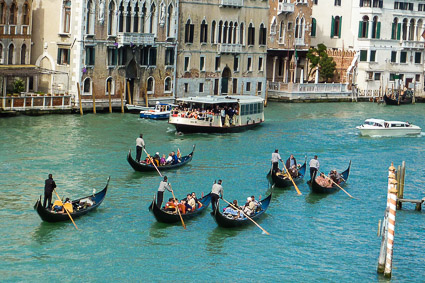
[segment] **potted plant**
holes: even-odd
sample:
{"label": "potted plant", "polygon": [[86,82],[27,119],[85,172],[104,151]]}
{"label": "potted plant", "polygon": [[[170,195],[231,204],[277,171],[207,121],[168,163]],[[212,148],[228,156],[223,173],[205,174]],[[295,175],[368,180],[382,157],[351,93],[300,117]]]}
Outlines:
{"label": "potted plant", "polygon": [[13,89],[14,97],[16,93],[16,96],[20,94],[22,91],[23,93],[25,89],[25,85],[23,80],[21,79],[16,79],[13,83]]}

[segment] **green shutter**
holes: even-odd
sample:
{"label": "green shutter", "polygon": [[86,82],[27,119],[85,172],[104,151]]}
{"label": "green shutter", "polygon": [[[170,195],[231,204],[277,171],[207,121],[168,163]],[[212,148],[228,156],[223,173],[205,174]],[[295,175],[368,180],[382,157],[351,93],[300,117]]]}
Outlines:
{"label": "green shutter", "polygon": [[381,24],[379,21],[377,24],[376,38],[379,39],[380,39],[380,32]]}
{"label": "green shutter", "polygon": [[339,27],[339,32],[338,37],[341,38],[341,34],[342,24],[342,16],[340,16]]}
{"label": "green shutter", "polygon": [[57,58],[57,64],[58,64],[62,63],[60,62],[61,56],[61,51],[63,51],[59,48],[58,47]]}
{"label": "green shutter", "polygon": [[400,40],[401,30],[401,23],[398,23],[397,26],[397,40]]}
{"label": "green shutter", "polygon": [[113,51],[114,53],[113,60],[112,64],[115,66],[117,65],[118,61],[117,62],[118,58],[118,50],[116,47]]}
{"label": "green shutter", "polygon": [[365,38],[368,38],[369,24],[369,22],[366,22],[366,29],[365,34]]}
{"label": "green shutter", "polygon": [[334,18],[332,15],[331,28],[331,32],[330,37],[333,38],[334,34]]}
{"label": "green shutter", "polygon": [[359,25],[358,38],[361,38],[362,36],[362,29],[363,25],[362,27],[362,21],[359,21]]}
{"label": "green shutter", "polygon": [[95,65],[95,47],[93,47],[92,51],[93,49],[92,60],[92,65]]}
{"label": "green shutter", "polygon": [[391,39],[396,39],[396,27],[395,23],[392,23],[391,35]]}
{"label": "green shutter", "polygon": [[89,60],[90,56],[89,57],[90,51],[89,47],[88,49],[87,47],[85,51],[86,51],[85,65],[89,65],[90,64]]}
{"label": "green shutter", "polygon": [[313,17],[312,21],[311,34],[312,37],[316,36],[316,21]]}

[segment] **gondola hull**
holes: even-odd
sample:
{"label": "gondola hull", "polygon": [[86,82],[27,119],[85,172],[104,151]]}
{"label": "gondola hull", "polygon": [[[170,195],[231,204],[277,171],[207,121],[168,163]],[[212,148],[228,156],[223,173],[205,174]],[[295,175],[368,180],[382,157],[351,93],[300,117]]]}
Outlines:
{"label": "gondola hull", "polygon": [[396,99],[393,99],[385,95],[383,96],[384,102],[388,105],[399,105],[412,104],[412,97],[405,97],[405,98],[400,100],[400,101]]}
{"label": "gondola hull", "polygon": [[[157,206],[155,198],[154,199],[149,207],[149,211],[153,214],[157,221],[163,223],[176,223],[181,221],[180,216],[177,214],[173,214],[163,210],[159,207]],[[180,214],[185,221],[193,218],[202,214],[206,209],[209,205],[211,201],[211,194],[209,193],[202,198],[198,200],[202,203],[202,207],[192,212],[184,214]]]}
{"label": "gondola hull", "polygon": [[[106,185],[104,189],[93,196],[93,195],[82,198],[77,199],[72,201],[73,204],[78,202],[82,199],[91,197],[94,202],[95,203],[91,206],[84,209],[75,210],[70,214],[73,219],[75,219],[88,213],[94,210],[101,205],[106,195],[109,183],[110,177],[109,177]],[[44,208],[42,204],[41,196],[34,206],[34,210],[35,209],[42,220],[48,222],[52,222],[71,221],[67,213],[59,213],[53,212],[49,209]]]}
{"label": "gondola hull", "polygon": [[[149,172],[156,171],[155,167],[154,166],[150,164],[140,163],[133,159],[131,155],[131,150],[129,150],[127,157],[128,162],[135,171],[144,172]],[[176,169],[183,166],[187,164],[192,160],[195,148],[195,145],[193,145],[193,149],[191,153],[187,155],[182,157],[180,162],[176,164],[172,164],[160,166],[156,167],[161,171]]]}
{"label": "gondola hull", "polygon": [[[271,169],[267,175],[267,177],[271,182],[271,183],[275,185],[275,187],[284,188],[288,187],[293,186],[293,184],[291,180],[282,176],[276,175],[276,172],[272,172],[272,170]],[[306,169],[306,161],[303,166],[302,165],[298,171],[298,177],[292,179],[296,183],[294,184],[299,184],[303,179],[305,175]]]}
{"label": "gondola hull", "polygon": [[[241,219],[235,219],[229,218],[222,214],[219,207],[217,206],[216,212],[211,212],[212,217],[214,218],[218,226],[225,228],[231,228],[240,227],[248,225],[253,224],[253,222],[247,218],[245,217]],[[271,198],[272,194],[270,194],[267,198],[261,201],[261,204],[262,210],[250,217],[252,220],[256,221],[261,218],[261,217],[266,211],[270,203]]]}
{"label": "gondola hull", "polygon": [[[327,194],[335,192],[339,190],[340,190],[338,186],[334,184],[333,185],[333,186],[329,188],[319,185],[316,181],[316,176],[313,176],[313,180],[312,181],[308,181],[308,183],[310,186],[312,192],[320,194]],[[340,173],[343,179],[343,181],[338,185],[342,187],[346,182],[349,176],[351,165],[351,160],[348,167],[344,172]]]}

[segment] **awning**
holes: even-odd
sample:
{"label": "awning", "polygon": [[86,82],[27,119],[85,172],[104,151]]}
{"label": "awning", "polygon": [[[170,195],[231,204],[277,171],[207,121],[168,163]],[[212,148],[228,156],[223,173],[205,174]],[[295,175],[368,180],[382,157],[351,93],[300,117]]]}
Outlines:
{"label": "awning", "polygon": [[42,68],[35,65],[0,65],[0,77],[27,77],[46,74],[68,74],[65,72],[58,71]]}

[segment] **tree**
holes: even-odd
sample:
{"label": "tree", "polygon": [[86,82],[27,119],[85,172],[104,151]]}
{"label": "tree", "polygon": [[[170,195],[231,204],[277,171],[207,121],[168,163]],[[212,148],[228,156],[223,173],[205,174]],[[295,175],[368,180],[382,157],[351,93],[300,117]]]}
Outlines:
{"label": "tree", "polygon": [[25,86],[24,81],[20,79],[16,79],[13,83],[13,92],[15,93],[19,93],[24,91],[25,90]]}
{"label": "tree", "polygon": [[318,44],[317,48],[311,46],[306,56],[310,62],[310,69],[309,76],[311,76],[314,70],[315,72],[317,66],[319,69],[319,74],[321,79],[327,81],[333,77],[336,69],[336,64],[333,59],[333,58],[328,56],[326,52],[327,48],[324,44]]}

